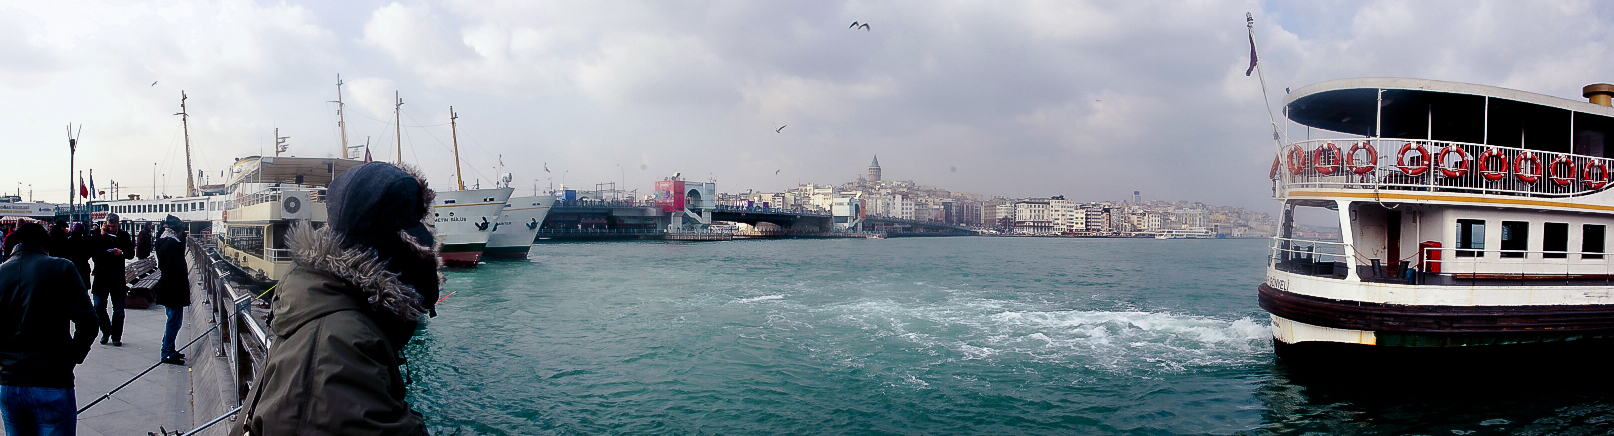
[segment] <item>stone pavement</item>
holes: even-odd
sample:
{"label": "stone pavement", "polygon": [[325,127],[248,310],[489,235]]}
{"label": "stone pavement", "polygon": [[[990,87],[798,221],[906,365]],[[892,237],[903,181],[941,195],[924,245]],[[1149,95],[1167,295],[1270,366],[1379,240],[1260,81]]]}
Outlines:
{"label": "stone pavement", "polygon": [[[194,427],[191,412],[191,368],[184,366],[163,364],[79,415],[78,434],[91,436],[108,435],[145,435],[165,429],[168,433],[189,431]],[[122,348],[96,342],[83,365],[75,367],[75,393],[80,407],[89,404],[158,362],[166,314],[163,306],[153,305],[148,309],[127,309]],[[189,312],[176,340],[176,347],[183,345],[196,335],[195,325],[209,326],[208,322],[193,323],[194,310]],[[191,361],[204,357],[185,350]],[[200,418],[200,422],[210,421],[211,417]]]}

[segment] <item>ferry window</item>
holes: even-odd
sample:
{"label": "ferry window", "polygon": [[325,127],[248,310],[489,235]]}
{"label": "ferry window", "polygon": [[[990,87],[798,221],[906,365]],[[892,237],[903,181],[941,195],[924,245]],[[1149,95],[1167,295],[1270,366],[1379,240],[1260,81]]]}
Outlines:
{"label": "ferry window", "polygon": [[1587,224],[1583,226],[1582,240],[1583,240],[1581,259],[1599,259],[1603,258],[1603,254],[1590,254],[1593,253],[1604,253],[1605,241],[1605,225]]}
{"label": "ferry window", "polygon": [[1549,223],[1543,225],[1543,258],[1566,258],[1568,246],[1568,223]]}
{"label": "ferry window", "polygon": [[[1484,243],[1485,237],[1485,221],[1481,220],[1458,220],[1458,228],[1456,248],[1461,249],[1483,250],[1485,247]],[[1480,252],[1474,251],[1469,251],[1459,250],[1455,252],[1455,256],[1460,257],[1475,257],[1480,255]]]}
{"label": "ferry window", "polygon": [[1528,234],[1529,222],[1506,221],[1502,221],[1502,235],[1500,249],[1502,250],[1501,257],[1506,258],[1520,258],[1525,257],[1525,251],[1528,250]]}

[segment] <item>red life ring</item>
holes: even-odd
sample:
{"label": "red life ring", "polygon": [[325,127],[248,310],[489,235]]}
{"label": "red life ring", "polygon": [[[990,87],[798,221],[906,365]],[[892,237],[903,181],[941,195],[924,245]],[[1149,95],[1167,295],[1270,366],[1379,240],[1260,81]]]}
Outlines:
{"label": "red life ring", "polygon": [[[1562,156],[1552,161],[1548,166],[1549,179],[1559,186],[1568,186],[1574,182],[1576,177],[1576,166],[1572,160],[1567,156]],[[1568,165],[1568,176],[1560,175],[1558,168],[1562,165]]]}
{"label": "red life ring", "polygon": [[1288,153],[1288,162],[1289,172],[1293,175],[1299,175],[1304,171],[1305,163],[1305,151],[1298,145],[1293,145]]}
{"label": "red life ring", "polygon": [[[1509,164],[1507,156],[1501,149],[1491,148],[1482,153],[1478,158],[1478,167],[1480,175],[1486,179],[1493,181],[1500,180],[1505,177],[1509,170]],[[1500,158],[1500,164],[1497,170],[1491,170],[1488,161],[1493,157]]]}
{"label": "red life ring", "polygon": [[[1532,184],[1537,182],[1542,174],[1542,165],[1538,157],[1531,152],[1525,151],[1515,157],[1514,162],[1514,173],[1516,178],[1522,182]],[[1526,172],[1525,162],[1528,160],[1532,168]]]}
{"label": "red life ring", "polygon": [[[1470,157],[1465,150],[1455,144],[1442,149],[1436,160],[1436,165],[1445,177],[1450,178],[1460,177],[1466,174],[1470,168],[1469,159]],[[1457,168],[1454,169],[1446,164],[1448,155],[1454,151],[1458,153],[1459,159]]]}
{"label": "red life ring", "polygon": [[1313,154],[1313,161],[1316,172],[1322,175],[1331,175],[1340,169],[1342,160],[1339,147],[1331,143],[1326,143],[1325,145],[1316,149]]}
{"label": "red life ring", "polygon": [[[1429,161],[1430,154],[1422,145],[1408,142],[1399,151],[1397,159],[1397,165],[1404,174],[1411,176],[1421,175],[1429,169]],[[1409,150],[1416,150],[1419,154],[1421,166],[1415,167],[1408,166],[1406,163],[1406,155]]]}
{"label": "red life ring", "polygon": [[[1590,189],[1597,190],[1607,186],[1610,180],[1610,175],[1606,166],[1599,161],[1592,160],[1585,165],[1582,176],[1582,180]],[[1599,174],[1594,178],[1592,174],[1594,167]]]}
{"label": "red life ring", "polygon": [[[1377,157],[1376,149],[1370,143],[1363,141],[1352,146],[1346,156],[1346,165],[1354,173],[1359,175],[1373,171],[1376,167]],[[1355,159],[1356,151],[1365,149],[1368,154],[1364,164],[1357,165]]]}

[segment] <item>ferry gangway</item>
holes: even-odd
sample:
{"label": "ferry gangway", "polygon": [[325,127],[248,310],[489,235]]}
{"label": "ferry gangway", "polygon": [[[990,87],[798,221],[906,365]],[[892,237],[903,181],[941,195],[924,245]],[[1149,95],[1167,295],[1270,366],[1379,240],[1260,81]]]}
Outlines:
{"label": "ferry gangway", "polygon": [[1396,138],[1318,139],[1293,142],[1283,147],[1275,158],[1272,173],[1275,197],[1288,197],[1290,192],[1317,189],[1392,191],[1422,191],[1538,197],[1573,197],[1601,191],[1610,187],[1614,159],[1542,150],[1448,141]]}

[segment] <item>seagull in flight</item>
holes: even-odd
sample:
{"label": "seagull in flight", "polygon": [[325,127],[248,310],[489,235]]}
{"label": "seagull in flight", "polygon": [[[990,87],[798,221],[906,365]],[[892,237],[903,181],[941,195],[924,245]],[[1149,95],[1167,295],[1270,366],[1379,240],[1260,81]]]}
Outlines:
{"label": "seagull in flight", "polygon": [[154,81],[150,86],[154,87],[158,82],[156,81]]}
{"label": "seagull in flight", "polygon": [[777,175],[783,170],[776,170],[775,175]]}
{"label": "seagull in flight", "polygon": [[786,127],[788,125],[782,125],[782,126],[777,129],[776,128],[776,133],[782,133],[782,129]]}
{"label": "seagull in flight", "polygon": [[854,21],[848,28],[851,29],[861,28],[866,31],[870,30],[869,23],[861,23]]}

